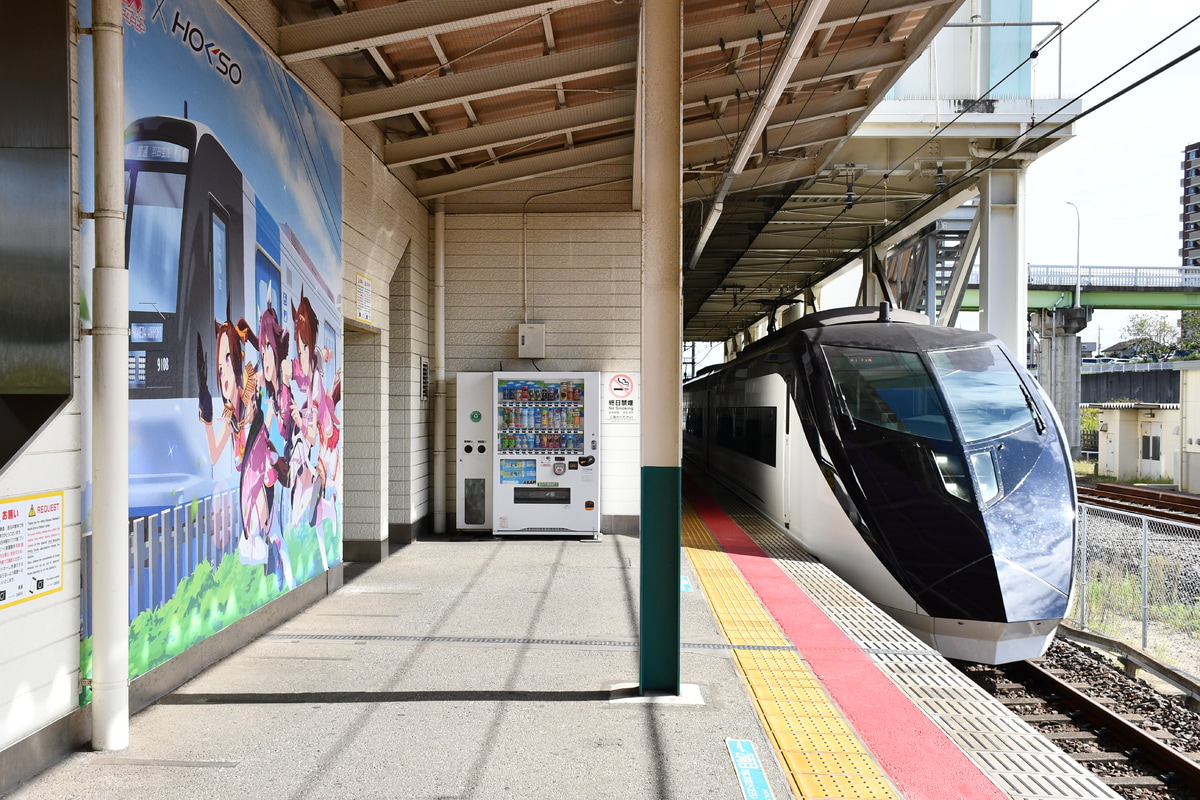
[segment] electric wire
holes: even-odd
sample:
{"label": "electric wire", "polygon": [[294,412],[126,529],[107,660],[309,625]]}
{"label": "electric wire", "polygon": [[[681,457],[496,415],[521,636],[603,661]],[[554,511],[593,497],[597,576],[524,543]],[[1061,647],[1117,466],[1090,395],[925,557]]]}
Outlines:
{"label": "electric wire", "polygon": [[[846,36],[842,37],[835,52],[826,65],[821,75],[812,85],[802,105],[793,118],[787,130],[780,136],[778,141],[785,141],[788,135],[801,120],[808,105],[815,96],[817,89],[823,82],[830,69],[842,51],[849,38],[849,34],[860,21],[869,4],[870,0],[865,0],[854,20],[850,25]],[[760,171],[750,186],[745,191],[750,190],[757,187],[759,178],[764,174]],[[765,160],[767,154],[764,151],[763,156]]]}
{"label": "electric wire", "polygon": [[[1094,106],[1077,114],[1034,139],[1027,139],[1014,154],[1051,136],[1200,52],[1199,45],[1109,96]],[[898,228],[932,203],[937,196],[947,193],[989,169],[998,161],[1013,154],[998,155],[1022,140],[1019,134],[1006,142],[981,163],[962,173],[944,187],[905,213],[890,225],[888,229]],[[1144,57],[1199,20],[1198,15],[1165,36],[1043,118],[1049,118],[1081,99]],[[903,164],[918,154],[928,144],[949,133],[949,126],[973,109],[969,106],[937,130],[899,163]],[[1097,6],[1100,0],[1095,1],[1042,44],[1043,49]],[[843,208],[796,251],[803,252],[847,212]],[[981,101],[1019,69],[1038,55],[1036,49],[981,96]],[[760,283],[760,287],[796,261],[792,256]],[[864,195],[886,180],[894,170],[888,170],[883,177],[864,190]],[[817,279],[811,279],[795,290],[797,294],[815,284]],[[722,320],[732,313],[731,309],[724,314]],[[713,327],[720,325],[720,319]]]}

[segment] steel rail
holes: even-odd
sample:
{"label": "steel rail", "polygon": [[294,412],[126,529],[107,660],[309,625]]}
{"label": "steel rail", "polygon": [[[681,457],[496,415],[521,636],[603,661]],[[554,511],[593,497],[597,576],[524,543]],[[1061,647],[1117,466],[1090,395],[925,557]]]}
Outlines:
{"label": "steel rail", "polygon": [[1176,504],[1164,499],[1157,499],[1144,495],[1133,495],[1119,491],[1080,486],[1076,489],[1079,501],[1093,505],[1137,514],[1167,521],[1178,522],[1193,525],[1200,525],[1200,507],[1190,511],[1191,506],[1184,504]]}
{"label": "steel rail", "polygon": [[1097,702],[1056,676],[1033,663],[1026,661],[1009,665],[1015,674],[1028,679],[1042,688],[1053,691],[1063,703],[1081,712],[1090,722],[1105,729],[1111,736],[1129,747],[1137,750],[1145,761],[1170,774],[1169,780],[1176,780],[1195,792],[1200,792],[1200,764],[1160,740],[1112,710]]}

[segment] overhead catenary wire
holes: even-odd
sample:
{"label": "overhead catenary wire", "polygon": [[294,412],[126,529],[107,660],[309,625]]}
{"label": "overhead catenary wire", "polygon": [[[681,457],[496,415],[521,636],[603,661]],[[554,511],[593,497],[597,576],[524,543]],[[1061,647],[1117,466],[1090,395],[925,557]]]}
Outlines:
{"label": "overhead catenary wire", "polygon": [[[1200,50],[1197,46],[1108,96],[1091,108],[1073,115],[1067,120],[1032,138],[1025,134],[1012,137],[979,163],[950,180],[944,189],[931,195],[882,229],[872,238],[872,242],[886,236],[889,231],[897,229],[926,210],[939,195],[953,191],[964,183],[976,177],[1002,159],[1021,152],[1046,139],[1192,57]],[[1042,118],[1048,119],[1080,100],[1200,20],[1199,14],[1165,36]],[[921,143],[899,163],[905,163],[938,138],[948,134],[951,125],[972,109],[968,106]],[[1057,38],[1098,5],[1099,0],[1094,1],[1070,22],[1038,45],[1043,48]],[[830,219],[803,244],[796,251],[803,252],[847,212],[843,209]],[[1019,69],[1038,55],[1038,51],[1034,50],[1012,70],[992,85],[979,99],[984,99]],[[791,265],[797,259],[793,256],[778,267],[760,283],[760,287]],[[874,183],[862,190],[861,194],[866,194],[885,182],[893,170],[889,169]],[[794,290],[799,292],[811,287],[817,281],[812,280]],[[732,309],[722,317],[728,317]],[[1038,124],[1035,119],[1031,128]]]}

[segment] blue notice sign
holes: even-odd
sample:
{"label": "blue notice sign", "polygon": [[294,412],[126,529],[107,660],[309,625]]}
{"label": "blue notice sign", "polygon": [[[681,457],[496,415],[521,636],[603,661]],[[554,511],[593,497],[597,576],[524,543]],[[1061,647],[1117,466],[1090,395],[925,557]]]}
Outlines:
{"label": "blue notice sign", "polygon": [[689,592],[693,591],[693,589],[688,576],[681,576],[681,592]]}
{"label": "blue notice sign", "polygon": [[736,771],[738,776],[743,795],[746,800],[773,800],[774,796],[769,786],[752,742],[747,740],[739,740],[727,739],[726,742]]}

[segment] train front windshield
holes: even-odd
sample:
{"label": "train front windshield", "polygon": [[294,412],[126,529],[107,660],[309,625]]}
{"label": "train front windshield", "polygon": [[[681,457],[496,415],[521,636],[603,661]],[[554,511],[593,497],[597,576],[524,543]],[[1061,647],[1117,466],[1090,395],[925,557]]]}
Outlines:
{"label": "train front windshield", "polygon": [[950,441],[955,438],[946,408],[934,385],[938,383],[966,442],[973,442],[1001,435],[1031,422],[1044,426],[1033,399],[1001,349],[990,346],[932,352],[929,357],[935,372],[932,376],[918,353],[833,346],[823,347],[845,413],[855,420],[935,440]]}
{"label": "train front windshield", "polygon": [[946,412],[935,388],[933,380],[918,354],[909,352],[885,351],[827,345],[823,347],[845,413],[856,421],[937,440],[950,441],[954,438]]}
{"label": "train front windshield", "polygon": [[128,242],[127,257],[130,274],[130,309],[135,312],[153,311],[163,314],[176,313],[184,198],[187,179],[185,172],[189,158],[189,149],[170,142],[153,140],[138,140],[126,144],[126,209],[128,217]]}
{"label": "train front windshield", "polygon": [[156,172],[140,172],[131,190],[129,202],[129,257],[131,308],[135,311],[155,310],[161,313],[175,313],[177,304],[177,290],[182,229],[182,207],[186,175]]}
{"label": "train front windshield", "polygon": [[991,345],[966,349],[932,352],[930,358],[947,399],[952,408],[967,442],[973,442],[1001,435],[1032,422],[1044,429],[1045,424],[1031,395],[1022,382],[1013,366],[998,347]]}

